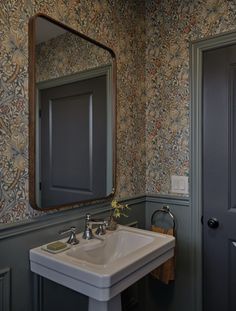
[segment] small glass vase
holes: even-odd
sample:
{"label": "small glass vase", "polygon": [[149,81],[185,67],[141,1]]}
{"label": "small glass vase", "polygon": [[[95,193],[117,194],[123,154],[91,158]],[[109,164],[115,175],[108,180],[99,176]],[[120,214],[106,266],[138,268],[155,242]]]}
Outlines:
{"label": "small glass vase", "polygon": [[114,216],[110,216],[109,218],[108,225],[107,229],[111,231],[115,231],[117,229],[117,225],[118,225],[116,220]]}

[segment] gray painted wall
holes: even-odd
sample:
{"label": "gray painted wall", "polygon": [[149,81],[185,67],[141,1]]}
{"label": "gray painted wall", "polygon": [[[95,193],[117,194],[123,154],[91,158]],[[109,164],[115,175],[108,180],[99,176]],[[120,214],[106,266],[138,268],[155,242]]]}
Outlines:
{"label": "gray painted wall", "polygon": [[[87,311],[87,297],[58,285],[50,281],[34,276],[30,271],[29,264],[29,249],[41,245],[59,238],[58,232],[71,226],[75,225],[81,232],[84,224],[85,213],[90,212],[97,217],[103,217],[109,213],[109,207],[104,205],[99,207],[92,206],[61,212],[18,224],[1,226],[0,230],[0,311],[47,311],[52,310],[63,311],[71,310],[79,307],[80,311]],[[150,228],[150,217],[154,210],[168,204],[175,215],[177,220],[178,247],[177,254],[177,278],[173,285],[163,285],[158,281],[148,276],[143,279],[126,291],[123,295],[123,302],[132,302],[125,305],[125,310],[130,310],[129,305],[133,307],[132,310],[139,311],[191,310],[191,292],[189,252],[190,252],[190,224],[189,220],[190,214],[187,200],[176,199],[172,199],[165,197],[144,197],[144,196],[125,201],[130,205],[131,209],[128,218],[121,219],[121,223],[129,223],[137,220],[140,228]]]}

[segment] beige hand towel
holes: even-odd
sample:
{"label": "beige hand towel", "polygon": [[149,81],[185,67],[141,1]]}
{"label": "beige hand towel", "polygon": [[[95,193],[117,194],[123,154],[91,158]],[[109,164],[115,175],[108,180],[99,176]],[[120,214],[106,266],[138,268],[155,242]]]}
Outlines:
{"label": "beige hand towel", "polygon": [[[156,278],[166,284],[169,284],[170,281],[174,281],[175,277],[175,254],[173,257],[168,260],[160,266],[151,272],[151,275],[155,278]],[[174,230],[173,228],[167,229],[159,228],[161,227],[152,226],[152,231],[160,233],[162,233],[174,236]]]}

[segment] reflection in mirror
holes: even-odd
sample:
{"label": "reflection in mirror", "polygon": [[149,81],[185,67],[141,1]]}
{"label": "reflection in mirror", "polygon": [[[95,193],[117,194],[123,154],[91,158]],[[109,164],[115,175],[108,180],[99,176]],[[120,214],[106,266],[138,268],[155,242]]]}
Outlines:
{"label": "reflection in mirror", "polygon": [[106,198],[112,195],[114,187],[114,97],[114,67],[115,63],[114,53],[109,49],[46,16],[39,15],[32,18],[30,22],[30,134],[30,203],[35,208],[45,209],[76,205]]}

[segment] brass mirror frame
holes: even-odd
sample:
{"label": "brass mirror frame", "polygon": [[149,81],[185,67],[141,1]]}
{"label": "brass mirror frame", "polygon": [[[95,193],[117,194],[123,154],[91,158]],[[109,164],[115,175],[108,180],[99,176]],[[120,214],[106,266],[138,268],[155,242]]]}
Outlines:
{"label": "brass mirror frame", "polygon": [[[115,194],[116,184],[116,131],[117,125],[116,118],[117,96],[117,79],[116,72],[117,68],[116,59],[116,55],[112,49],[81,33],[58,21],[43,13],[38,13],[29,19],[29,30],[28,34],[29,46],[29,65],[28,69],[29,75],[29,84],[28,82],[29,90],[29,202],[32,208],[42,211],[54,210],[64,208],[79,207],[107,202],[112,199]],[[112,117],[113,121],[112,132],[112,183],[112,193],[105,197],[82,201],[77,202],[73,202],[66,204],[54,206],[50,206],[45,208],[38,208],[36,201],[36,115],[35,117],[36,109],[36,63],[35,63],[36,21],[39,16],[58,26],[72,33],[109,52],[112,58]]]}

